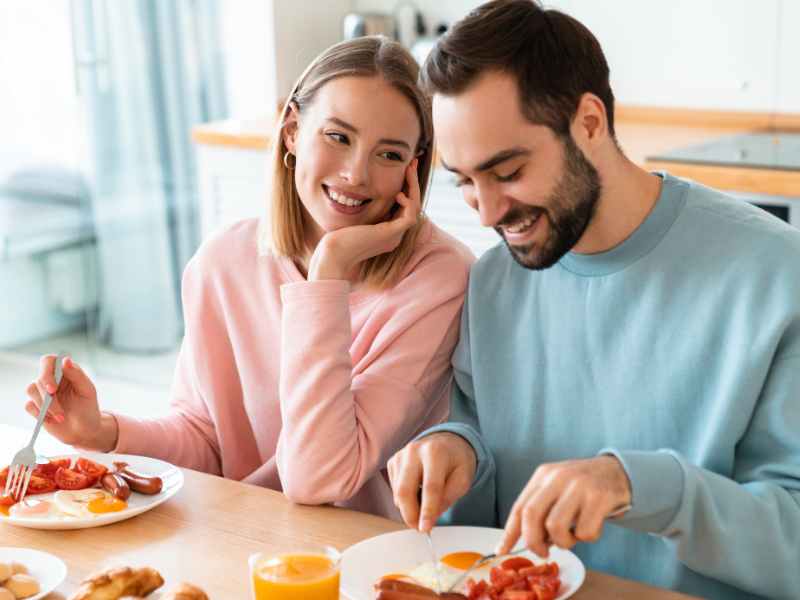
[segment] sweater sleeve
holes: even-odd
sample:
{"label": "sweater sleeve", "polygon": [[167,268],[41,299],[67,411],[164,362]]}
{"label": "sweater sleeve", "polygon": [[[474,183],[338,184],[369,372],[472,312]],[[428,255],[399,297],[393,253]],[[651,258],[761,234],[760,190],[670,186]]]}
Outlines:
{"label": "sweater sleeve", "polygon": [[451,393],[450,417],[448,422],[426,430],[418,438],[440,432],[450,432],[463,437],[473,448],[476,454],[477,464],[476,473],[470,490],[439,518],[439,523],[443,525],[457,524],[496,527],[498,522],[496,503],[496,476],[494,459],[490,449],[482,437],[473,384],[470,345],[468,300],[466,300],[461,319],[460,338],[452,359],[455,383]]}
{"label": "sweater sleeve", "polygon": [[194,259],[187,265],[183,275],[182,292],[186,333],[178,357],[171,393],[171,405],[169,414],[161,418],[137,419],[119,414],[113,414],[119,426],[118,442],[113,452],[150,456],[183,467],[215,474],[222,474],[220,451],[214,423],[200,388],[203,370],[213,367],[218,346],[213,343],[214,338],[224,327],[213,300],[213,292],[204,280],[200,262]]}
{"label": "sweater sleeve", "polygon": [[631,481],[633,507],[618,523],[626,527],[659,535],[674,546],[678,558],[691,569],[747,591],[772,598],[794,598],[800,588],[800,488],[800,405],[800,355],[790,355],[775,361],[748,430],[737,446],[733,480],[691,464],[680,454],[671,450],[648,452],[606,449],[620,459]]}
{"label": "sweater sleeve", "polygon": [[[447,396],[451,381],[450,357],[457,340],[458,320],[466,284],[467,266],[459,259],[457,272],[452,258],[422,264],[383,296],[353,340],[348,283],[343,281],[322,281],[285,284],[281,289],[283,304],[281,348],[280,403],[283,424],[277,448],[277,465],[285,495],[295,502],[311,505],[349,500],[384,466],[390,457],[420,430],[422,423],[445,419]],[[356,352],[361,358],[354,365],[350,353],[351,346],[365,350]]]}

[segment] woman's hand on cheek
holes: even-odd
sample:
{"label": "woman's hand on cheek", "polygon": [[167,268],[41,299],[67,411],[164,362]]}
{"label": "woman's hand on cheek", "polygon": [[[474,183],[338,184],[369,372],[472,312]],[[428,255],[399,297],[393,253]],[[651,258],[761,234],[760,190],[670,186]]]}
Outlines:
{"label": "woman's hand on cheek", "polygon": [[320,241],[310,261],[308,275],[308,281],[331,279],[349,279],[353,270],[362,262],[377,255],[393,251],[400,243],[404,234],[417,222],[421,209],[421,195],[417,172],[417,158],[407,166],[406,179],[408,194],[401,192],[396,195],[398,207],[391,219],[372,225],[363,225],[348,227],[327,233]]}

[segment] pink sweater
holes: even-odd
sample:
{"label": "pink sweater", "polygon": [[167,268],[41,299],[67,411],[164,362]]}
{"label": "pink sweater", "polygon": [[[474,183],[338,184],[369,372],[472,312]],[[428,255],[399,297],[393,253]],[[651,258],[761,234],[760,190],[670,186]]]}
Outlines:
{"label": "pink sweater", "polygon": [[351,291],[348,281],[306,281],[291,260],[257,250],[258,220],[252,219],[236,223],[202,245],[183,273],[183,297],[186,331],[174,377],[170,415],[164,418],[140,420],[116,414],[120,432],[116,452],[156,457],[181,466],[283,491],[293,501],[309,504],[331,503],[398,519],[385,471],[387,460],[419,432],[446,419],[451,378],[450,357],[457,341],[460,314],[472,255],[461,243],[427,222],[402,280],[391,291]]}

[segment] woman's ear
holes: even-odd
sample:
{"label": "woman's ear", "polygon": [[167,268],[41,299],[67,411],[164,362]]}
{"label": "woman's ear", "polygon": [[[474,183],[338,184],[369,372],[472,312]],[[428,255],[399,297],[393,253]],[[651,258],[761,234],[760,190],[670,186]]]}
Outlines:
{"label": "woman's ear", "polygon": [[296,155],[296,141],[299,124],[299,112],[295,103],[293,102],[289,104],[282,129],[283,142],[288,151]]}

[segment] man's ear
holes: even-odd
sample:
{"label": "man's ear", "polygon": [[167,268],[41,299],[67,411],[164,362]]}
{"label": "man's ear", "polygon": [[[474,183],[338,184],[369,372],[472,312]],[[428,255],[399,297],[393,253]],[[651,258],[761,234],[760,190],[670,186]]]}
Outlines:
{"label": "man's ear", "polygon": [[282,134],[283,142],[288,151],[296,155],[296,139],[299,126],[299,111],[295,103],[291,102],[287,110],[282,129]]}
{"label": "man's ear", "polygon": [[590,146],[596,146],[598,142],[608,136],[608,121],[605,106],[600,98],[588,91],[581,96],[572,124],[572,134],[574,139],[580,142],[579,147],[583,144]]}

